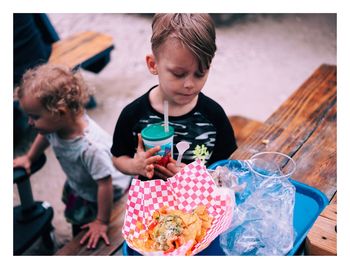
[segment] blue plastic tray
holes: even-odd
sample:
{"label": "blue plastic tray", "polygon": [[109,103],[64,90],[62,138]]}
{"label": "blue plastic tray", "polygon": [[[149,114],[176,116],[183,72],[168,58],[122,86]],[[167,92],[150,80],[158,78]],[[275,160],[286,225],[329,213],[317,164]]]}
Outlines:
{"label": "blue plastic tray", "polygon": [[[329,202],[324,193],[315,188],[294,180],[293,179],[289,179],[291,183],[295,186],[296,192],[293,223],[295,234],[295,239],[293,247],[287,255],[293,255],[296,253],[306,237],[309,230],[319,215]],[[219,238],[218,236],[206,249],[196,255],[203,256],[221,256],[226,255],[220,247]],[[124,256],[135,256],[140,254],[132,249],[124,242],[122,250]],[[208,169],[214,169],[219,166],[223,166],[231,162],[238,162],[234,160],[222,160],[211,165]]]}

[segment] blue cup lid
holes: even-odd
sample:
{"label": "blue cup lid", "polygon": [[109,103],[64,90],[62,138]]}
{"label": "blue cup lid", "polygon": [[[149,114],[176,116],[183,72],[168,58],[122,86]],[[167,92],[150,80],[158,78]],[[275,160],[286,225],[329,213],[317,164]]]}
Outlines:
{"label": "blue cup lid", "polygon": [[165,128],[164,125],[160,124],[151,124],[143,129],[141,132],[142,138],[146,140],[153,141],[165,140],[166,139],[174,135],[174,128],[170,126],[169,127],[169,132],[165,132]]}

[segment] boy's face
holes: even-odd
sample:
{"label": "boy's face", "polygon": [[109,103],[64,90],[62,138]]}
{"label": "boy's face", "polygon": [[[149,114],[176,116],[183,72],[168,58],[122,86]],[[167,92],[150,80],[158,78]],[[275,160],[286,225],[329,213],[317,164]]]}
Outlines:
{"label": "boy's face", "polygon": [[159,49],[157,55],[154,59],[155,63],[154,67],[159,78],[159,85],[160,89],[169,102],[173,102],[177,105],[185,105],[191,103],[198,95],[202,89],[207,79],[209,73],[208,69],[201,73],[198,68],[198,64],[196,59],[189,49],[185,47],[175,38],[169,38]]}
{"label": "boy's face", "polygon": [[32,96],[24,95],[19,101],[21,106],[24,111],[28,116],[28,123],[32,126],[41,134],[53,133],[61,129],[64,124],[64,118],[57,114],[53,114],[46,109],[39,101],[38,99]]}

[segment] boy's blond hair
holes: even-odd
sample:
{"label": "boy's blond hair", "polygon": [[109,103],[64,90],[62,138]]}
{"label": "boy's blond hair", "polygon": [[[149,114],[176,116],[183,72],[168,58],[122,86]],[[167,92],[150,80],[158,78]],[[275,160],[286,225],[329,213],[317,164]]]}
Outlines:
{"label": "boy's blond hair", "polygon": [[191,51],[198,61],[199,69],[202,73],[205,69],[209,69],[212,60],[215,54],[216,49],[215,38],[216,40],[215,26],[210,14],[201,14],[197,13],[193,14],[182,14],[177,13],[173,14],[155,14],[153,18],[152,27],[152,34],[151,41],[153,54],[157,57],[160,48],[170,36],[179,40]]}
{"label": "boy's blond hair", "polygon": [[27,71],[25,73],[22,78],[20,85],[15,89],[15,94],[19,100],[26,95],[30,95],[39,99],[44,108],[53,113],[58,113],[60,108],[66,108],[74,114],[79,114],[83,112],[85,103],[87,102],[89,94],[89,90],[80,73],[73,71],[66,66],[49,64],[43,64]]}

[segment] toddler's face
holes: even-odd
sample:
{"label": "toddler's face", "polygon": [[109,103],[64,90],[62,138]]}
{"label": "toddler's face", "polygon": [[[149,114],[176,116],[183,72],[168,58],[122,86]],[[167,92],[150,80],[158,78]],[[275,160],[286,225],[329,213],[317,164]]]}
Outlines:
{"label": "toddler's face", "polygon": [[26,95],[19,100],[21,106],[24,111],[28,115],[29,121],[28,119],[29,124],[33,126],[38,132],[38,133],[43,134],[52,133],[57,131],[61,128],[64,123],[64,121],[60,115],[53,114],[43,107],[38,98],[31,96]]}
{"label": "toddler's face", "polygon": [[188,104],[194,100],[202,89],[207,79],[209,73],[208,69],[201,73],[198,68],[198,64],[196,59],[189,49],[185,47],[177,40],[173,38],[169,38],[160,48],[156,58],[156,64],[159,80],[159,87],[168,100],[178,105],[184,105]]}

